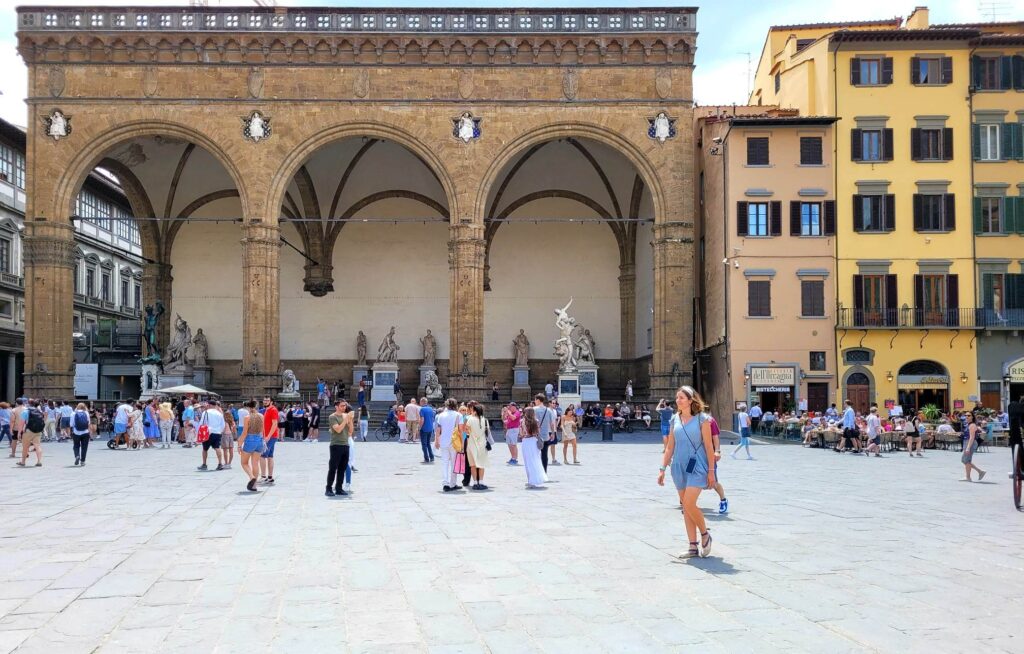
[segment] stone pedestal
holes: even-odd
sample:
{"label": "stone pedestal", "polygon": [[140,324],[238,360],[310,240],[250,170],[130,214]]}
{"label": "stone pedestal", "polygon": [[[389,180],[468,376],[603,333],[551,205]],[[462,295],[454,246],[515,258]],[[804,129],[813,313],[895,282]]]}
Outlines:
{"label": "stone pedestal", "polygon": [[430,372],[434,372],[436,375],[436,366],[432,365],[421,365],[419,368],[419,380],[417,388],[417,397],[424,397],[426,393],[425,389],[427,377]]}
{"label": "stone pedestal", "polygon": [[516,402],[530,402],[532,399],[532,393],[529,381],[529,366],[523,365],[513,366],[513,384],[511,388],[511,399]]}
{"label": "stone pedestal", "polygon": [[578,372],[559,372],[558,379],[558,400],[560,411],[564,411],[571,403],[578,408],[583,400],[580,394],[580,376]]}
{"label": "stone pedestal", "polygon": [[158,394],[158,390],[161,386],[162,381],[161,376],[161,366],[157,363],[145,363],[141,365],[140,378],[141,390],[139,399],[143,401],[147,401]]}
{"label": "stone pedestal", "polygon": [[369,366],[364,364],[362,365],[357,364],[353,366],[352,386],[354,392],[358,392],[359,383],[365,378],[368,386],[372,381],[370,370]]}
{"label": "stone pedestal", "polygon": [[276,395],[275,400],[279,406],[289,403],[295,403],[301,401],[301,395],[297,392],[291,392],[289,393],[281,392]]}
{"label": "stone pedestal", "polygon": [[371,391],[370,401],[375,402],[391,402],[396,399],[394,393],[394,384],[398,377],[398,363],[375,363],[372,370],[373,385]]}
{"label": "stone pedestal", "polygon": [[212,367],[208,366],[194,366],[193,384],[201,388],[209,390],[212,382]]}
{"label": "stone pedestal", "polygon": [[600,401],[600,390],[598,386],[598,366],[595,364],[582,364],[578,366],[578,372],[580,388],[580,394],[583,402],[595,402]]}
{"label": "stone pedestal", "polygon": [[164,370],[159,379],[159,388],[166,388],[188,384],[194,384],[195,370],[190,364],[178,367]]}

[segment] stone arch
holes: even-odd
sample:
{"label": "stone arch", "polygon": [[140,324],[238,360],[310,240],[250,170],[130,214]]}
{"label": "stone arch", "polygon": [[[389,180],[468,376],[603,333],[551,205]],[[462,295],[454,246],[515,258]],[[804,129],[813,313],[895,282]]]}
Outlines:
{"label": "stone arch", "polygon": [[[655,223],[664,218],[666,203],[660,178],[655,168],[637,145],[617,132],[596,124],[560,122],[549,124],[532,129],[509,142],[494,158],[481,179],[472,216],[474,221],[483,221],[488,209],[488,200],[492,188],[507,165],[521,153],[537,145],[562,138],[589,138],[609,146],[624,156],[634,167],[651,194],[654,207]],[[453,208],[451,213],[454,217],[459,215]]]}
{"label": "stone arch", "polygon": [[[269,191],[268,210],[278,211],[285,201],[285,195],[290,183],[306,160],[321,148],[333,142],[354,137],[365,137],[392,141],[405,148],[418,157],[435,176],[443,189],[448,205],[449,215],[458,216],[455,187],[448,171],[435,152],[414,136],[400,127],[377,123],[358,122],[340,124],[323,130],[307,139],[292,149],[282,162],[273,178],[274,182]],[[273,219],[278,220],[275,212]]]}
{"label": "stone arch", "polygon": [[901,366],[898,372],[899,375],[929,375],[948,376],[948,371],[946,367],[936,361],[925,359],[916,359],[907,362]]}
{"label": "stone arch", "polygon": [[[207,150],[226,170],[239,193],[243,216],[247,216],[249,204],[246,187],[242,182],[242,175],[232,158],[221,146],[204,134],[190,127],[170,121],[161,120],[157,121],[136,121],[122,124],[95,137],[69,161],[64,174],[57,183],[55,194],[55,210],[67,216],[73,215],[75,198],[89,173],[100,164],[110,151],[119,145],[132,139],[149,136],[172,136],[200,146]],[[54,217],[59,220],[64,218]]]}

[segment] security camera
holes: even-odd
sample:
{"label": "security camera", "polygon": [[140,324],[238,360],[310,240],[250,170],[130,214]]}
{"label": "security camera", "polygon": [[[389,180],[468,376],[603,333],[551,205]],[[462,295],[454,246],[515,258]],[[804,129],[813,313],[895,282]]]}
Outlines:
{"label": "security camera", "polygon": [[738,261],[735,261],[734,263],[734,267],[735,269],[739,269],[740,267],[740,265]]}
{"label": "security camera", "polygon": [[712,142],[717,145],[719,145],[723,142],[723,138],[721,137],[717,137],[717,136],[712,138]]}
{"label": "security camera", "polygon": [[723,258],[722,263],[726,265],[728,265],[728,261],[729,262],[728,258]]}

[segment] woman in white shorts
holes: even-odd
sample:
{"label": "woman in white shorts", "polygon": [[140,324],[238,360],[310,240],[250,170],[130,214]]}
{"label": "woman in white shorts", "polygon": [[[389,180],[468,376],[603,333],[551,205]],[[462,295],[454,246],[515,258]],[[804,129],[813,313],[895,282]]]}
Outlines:
{"label": "woman in white shorts", "polygon": [[567,457],[568,449],[571,443],[574,458],[573,465],[579,465],[577,449],[576,419],[575,408],[571,403],[563,415],[561,422],[563,450],[563,460],[566,465],[569,463]]}

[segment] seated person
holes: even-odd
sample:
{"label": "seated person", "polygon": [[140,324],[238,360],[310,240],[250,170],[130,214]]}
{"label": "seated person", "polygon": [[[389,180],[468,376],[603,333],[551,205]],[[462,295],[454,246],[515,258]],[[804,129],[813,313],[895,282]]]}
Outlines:
{"label": "seated person", "polygon": [[813,438],[815,435],[815,426],[812,421],[809,420],[804,424],[802,429],[803,437],[803,443],[802,443],[804,447],[809,447]]}
{"label": "seated person", "polygon": [[624,422],[630,420],[632,416],[632,409],[627,403],[623,403],[620,408],[619,412]]}
{"label": "seated person", "polygon": [[646,404],[640,406],[639,410],[640,418],[644,422],[646,430],[651,428],[652,417],[648,408]]}
{"label": "seated person", "polygon": [[[626,420],[621,414],[621,404],[616,404],[612,412],[611,418],[615,421],[616,425],[620,428],[624,427]],[[606,419],[608,418],[606,409]]]}
{"label": "seated person", "polygon": [[944,422],[938,426],[935,432],[939,434],[951,434],[956,433],[955,429],[949,422]]}

